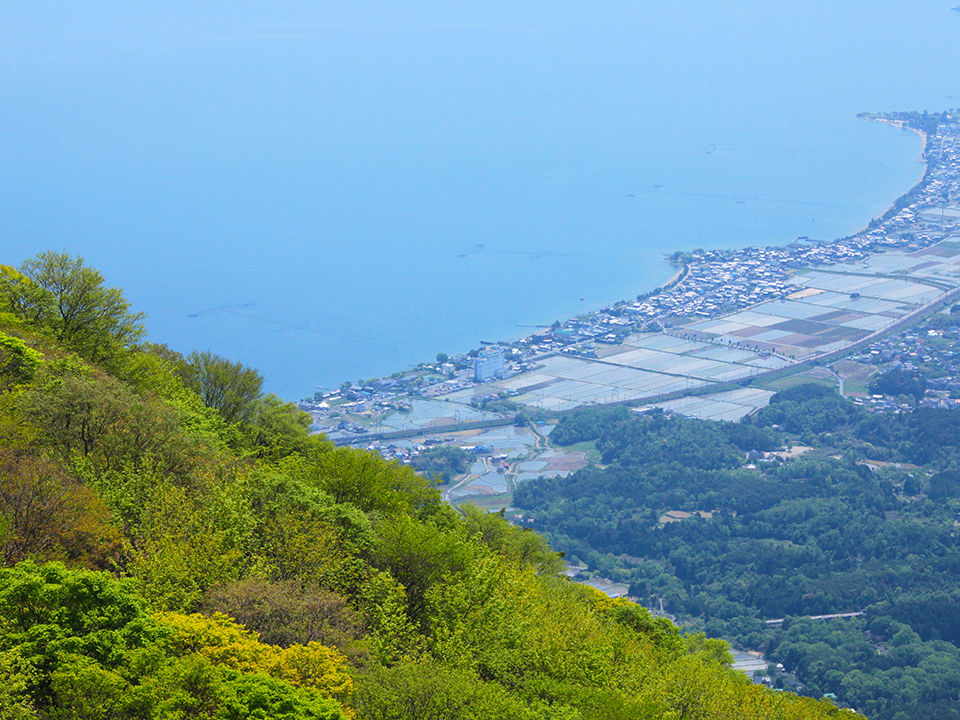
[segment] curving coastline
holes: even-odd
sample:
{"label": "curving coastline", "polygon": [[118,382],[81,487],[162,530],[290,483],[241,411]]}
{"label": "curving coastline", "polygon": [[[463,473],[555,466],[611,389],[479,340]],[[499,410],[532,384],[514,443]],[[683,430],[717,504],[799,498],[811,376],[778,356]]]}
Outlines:
{"label": "curving coastline", "polygon": [[921,138],[921,149],[918,161],[924,164],[924,171],[919,181],[905,193],[895,200],[885,211],[875,218],[871,219],[868,224],[856,232],[852,237],[866,232],[888,216],[896,212],[898,208],[898,203],[922,188],[927,179],[930,168],[926,152],[929,138],[927,132],[918,127],[911,126],[907,121],[896,119],[889,115],[861,113],[858,117],[875,122],[880,122],[913,132]]}
{"label": "curving coastline", "polygon": [[[514,352],[507,355],[514,372],[524,372],[536,358],[559,352],[588,358],[597,356],[594,343],[619,343],[628,335],[642,330],[655,330],[696,319],[720,317],[773,299],[784,298],[801,289],[791,279],[793,273],[802,269],[859,262],[880,251],[899,248],[920,249],[942,239],[947,231],[956,227],[956,219],[933,226],[928,215],[944,192],[960,197],[960,172],[953,174],[952,166],[960,163],[960,126],[956,117],[943,113],[936,115],[913,113],[861,114],[866,119],[884,122],[916,132],[921,138],[924,172],[919,182],[892,203],[888,209],[855,234],[828,242],[812,241],[804,237],[783,247],[716,251],[677,252],[663,259],[679,269],[668,281],[637,297],[636,301],[622,300],[516,340],[499,342]],[[393,375],[397,391],[413,390],[412,395],[431,397],[467,388],[474,384],[466,376],[450,388],[426,386],[422,379],[440,367],[423,362],[410,373]],[[473,362],[466,353],[450,359],[464,367]],[[934,158],[928,151],[933,140],[940,139],[940,153]],[[417,386],[406,387],[405,377],[417,376]],[[927,207],[927,217],[917,215]]]}

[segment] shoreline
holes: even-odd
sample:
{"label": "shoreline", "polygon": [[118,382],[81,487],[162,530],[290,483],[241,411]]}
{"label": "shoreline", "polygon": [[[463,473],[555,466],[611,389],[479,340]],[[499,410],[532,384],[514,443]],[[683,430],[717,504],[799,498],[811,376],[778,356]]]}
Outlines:
{"label": "shoreline", "polygon": [[[874,252],[882,252],[885,243],[866,237],[883,232],[878,229],[919,195],[930,181],[932,164],[926,153],[930,139],[927,132],[910,124],[919,113],[901,113],[875,114],[861,113],[858,117],[907,129],[917,134],[922,139],[920,161],[924,163],[924,170],[920,180],[898,198],[880,215],[870,219],[864,227],[855,233],[806,247],[796,241],[774,248],[797,256],[793,267],[818,265],[821,261],[816,258],[823,250],[851,245],[855,247],[853,255],[865,256],[868,247]],[[662,299],[668,298],[690,278],[693,270],[701,271],[717,260],[742,257],[754,248],[748,247],[737,250],[702,251],[702,255],[679,252],[664,256],[663,261],[678,268],[676,272],[666,281],[637,296],[637,304],[643,299],[649,299],[651,303],[662,305]],[[633,301],[620,299],[606,307],[590,310],[572,317],[561,324],[561,328],[566,328],[584,318],[596,318],[612,311],[618,313],[628,307]],[[515,348],[533,345],[540,338],[548,338],[556,328],[544,328],[512,340],[499,339],[498,344]],[[634,315],[637,326],[643,322],[659,324],[661,319],[667,320],[672,314],[651,308],[654,312],[645,320]],[[415,369],[421,371],[431,366],[431,361],[418,363]],[[465,361],[468,354],[463,353],[453,357]],[[879,250],[874,248],[875,243],[881,246]]]}
{"label": "shoreline", "polygon": [[924,169],[919,181],[905,193],[896,199],[878,216],[870,219],[866,225],[848,237],[855,237],[872,229],[873,223],[882,224],[882,219],[896,212],[898,203],[901,199],[905,198],[922,186],[927,179],[930,167],[929,161],[926,156],[926,151],[929,139],[927,133],[921,129],[909,126],[905,121],[895,120],[885,116],[863,114],[859,116],[868,121],[885,123],[917,134],[921,140],[921,149],[918,161],[924,165]]}
{"label": "shoreline", "polygon": [[[681,281],[688,271],[688,264],[681,264],[678,268],[676,273],[664,283],[656,288],[654,289],[665,289],[671,287]],[[664,260],[669,264],[676,266],[675,264],[668,260]]]}

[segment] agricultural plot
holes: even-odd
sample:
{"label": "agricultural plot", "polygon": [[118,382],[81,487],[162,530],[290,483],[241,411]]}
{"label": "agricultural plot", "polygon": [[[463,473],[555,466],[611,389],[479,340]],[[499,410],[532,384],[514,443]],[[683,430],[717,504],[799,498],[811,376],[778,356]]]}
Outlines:
{"label": "agricultural plot", "polygon": [[452,436],[452,445],[468,448],[483,446],[487,451],[474,462],[468,473],[441,489],[447,499],[456,502],[477,502],[497,496],[506,496],[517,484],[543,476],[550,477],[565,476],[587,465],[584,452],[547,447],[536,435],[547,435],[552,426],[544,426],[535,433],[529,429],[509,426],[478,431],[468,431],[456,433]]}
{"label": "agricultural plot", "polygon": [[762,363],[763,359],[758,357],[756,354],[749,351],[720,345],[710,345],[709,347],[691,354],[694,357],[705,358],[724,363],[741,363],[750,365],[754,365]]}
{"label": "agricultural plot", "polygon": [[712,420],[736,421],[756,410],[769,404],[769,400],[775,393],[771,391],[753,388],[746,388],[727,392],[723,392],[708,396],[682,398],[664,403],[660,407],[693,418]]}
{"label": "agricultural plot", "polygon": [[382,428],[374,428],[374,430],[409,430],[419,428],[430,429],[465,422],[497,419],[497,415],[473,408],[468,405],[455,404],[444,400],[428,400],[412,399],[410,403],[411,411],[407,413],[395,413],[382,418]]}
{"label": "agricultural plot", "polygon": [[868,383],[879,372],[876,366],[848,360],[834,364],[833,369],[846,381],[861,383]]}
{"label": "agricultural plot", "polygon": [[[763,372],[844,348],[886,328],[910,312],[942,296],[944,280],[960,286],[960,239],[948,241],[916,253],[881,253],[856,264],[800,271],[792,279],[801,288],[781,299],[769,300],[723,317],[702,319],[662,333],[641,333],[628,338],[623,344],[598,348],[596,359],[559,355],[546,358],[534,371],[445,397],[453,402],[466,403],[478,395],[508,390],[520,404],[551,410],[564,410],[585,405],[637,400],[748,378]],[[723,392],[713,397],[672,401],[671,406],[694,416],[715,419],[735,419],[760,406]],[[768,396],[761,394],[754,401],[765,404]],[[862,384],[866,379],[850,378],[850,382]],[[432,421],[446,422],[449,413]]]}
{"label": "agricultural plot", "polygon": [[761,327],[768,327],[788,319],[805,320],[822,314],[827,311],[819,304],[814,304],[814,300],[821,300],[835,295],[831,293],[824,293],[810,297],[797,301],[769,301],[752,308],[755,313],[766,316],[764,323],[752,323]]}
{"label": "agricultural plot", "polygon": [[[559,356],[547,357],[534,372],[518,376],[484,387],[484,393],[493,392],[497,387],[521,393],[513,398],[521,404],[544,409],[563,410],[579,406],[636,400],[704,386],[713,383],[734,381],[752,376],[765,369],[785,365],[785,361],[779,358],[761,356],[758,352],[663,335],[649,335],[636,339],[621,352],[608,355],[601,360]],[[452,400],[467,400],[469,396],[463,394],[447,396]]]}
{"label": "agricultural plot", "polygon": [[[915,257],[932,255],[940,257],[948,258],[960,256],[960,241],[954,236],[929,248],[919,251],[912,256]],[[954,211],[960,213],[960,207]]]}
{"label": "agricultural plot", "polygon": [[931,252],[935,248],[930,248],[916,254],[888,253],[882,253],[868,258],[863,264],[855,267],[855,271],[860,272],[865,271],[880,274],[887,274],[902,273],[921,264],[925,260],[917,257],[921,255],[938,255],[943,251]]}
{"label": "agricultural plot", "polygon": [[[866,275],[873,269],[868,265],[858,266],[849,273],[811,269],[795,275],[794,282],[805,287],[782,299],[765,302],[725,318],[713,319],[691,324],[687,328],[703,339],[714,337],[721,342],[743,349],[765,351],[799,359],[838,350],[888,326],[917,307],[935,300],[944,290],[916,279],[883,277],[878,273],[872,276]],[[922,258],[902,256],[883,258],[883,270],[901,272],[926,264],[926,270],[941,270],[943,264]],[[951,265],[951,270],[960,270],[960,266]]]}

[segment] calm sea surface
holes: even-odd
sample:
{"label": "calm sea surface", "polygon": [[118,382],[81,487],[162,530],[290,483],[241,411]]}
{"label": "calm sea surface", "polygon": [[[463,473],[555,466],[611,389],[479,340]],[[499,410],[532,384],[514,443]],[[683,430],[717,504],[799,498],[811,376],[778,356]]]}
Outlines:
{"label": "calm sea surface", "polygon": [[960,106],[960,14],[949,9],[956,0],[800,1],[548,2],[238,2],[92,2],[77,4],[6,0],[0,6],[0,260],[13,265],[47,248],[81,255],[149,315],[150,338],[178,350],[207,349],[262,369],[269,389],[291,400],[343,381],[383,375],[421,361],[529,333],[516,323],[544,324],[644,292],[673,274],[660,258],[672,250],[784,244],[802,235],[827,240],[857,231],[921,177],[917,136],[854,117],[859,111],[941,110]]}

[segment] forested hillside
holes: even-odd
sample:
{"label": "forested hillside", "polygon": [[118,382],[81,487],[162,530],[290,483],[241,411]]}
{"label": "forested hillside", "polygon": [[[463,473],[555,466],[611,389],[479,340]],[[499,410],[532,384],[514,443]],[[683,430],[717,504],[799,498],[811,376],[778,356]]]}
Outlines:
{"label": "forested hillside", "polygon": [[258,371],[203,351],[185,355],[145,342],[143,319],[99,273],[72,256],[46,252],[16,268],[0,267],[0,718],[102,719],[113,718],[603,719],[618,718],[820,718],[840,713],[833,705],[760,689],[729,669],[726,644],[687,634],[632,603],[611,600],[557,574],[562,562],[538,534],[511,527],[502,517],[468,508],[462,515],[441,502],[432,482],[411,469],[307,435],[308,418],[287,402],[263,393]]}
{"label": "forested hillside", "polygon": [[[625,583],[643,604],[657,603],[715,637],[724,637],[747,649],[756,649],[796,674],[811,695],[834,693],[840,700],[878,720],[960,717],[960,412],[928,408],[901,414],[873,414],[819,385],[802,385],[774,396],[769,406],[743,423],[715,423],[653,413],[640,416],[623,408],[585,410],[564,418],[550,437],[558,444],[594,442],[603,462],[568,477],[527,482],[515,494],[515,504],[536,518],[535,525],[556,546],[599,573]],[[806,620],[802,617],[863,611],[863,615],[848,619]]]}

